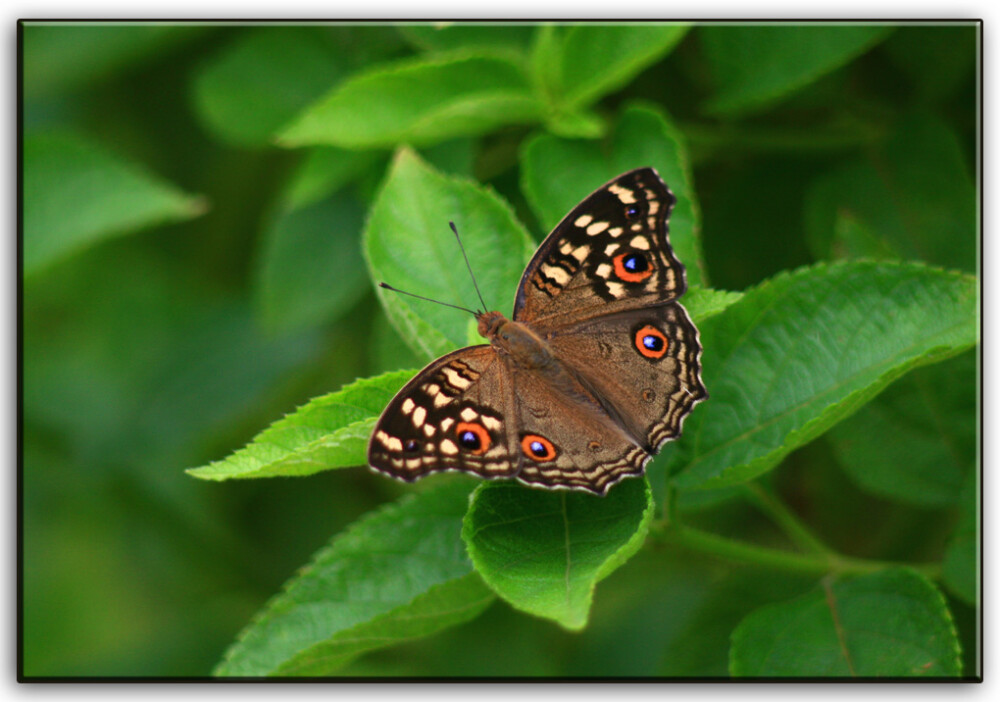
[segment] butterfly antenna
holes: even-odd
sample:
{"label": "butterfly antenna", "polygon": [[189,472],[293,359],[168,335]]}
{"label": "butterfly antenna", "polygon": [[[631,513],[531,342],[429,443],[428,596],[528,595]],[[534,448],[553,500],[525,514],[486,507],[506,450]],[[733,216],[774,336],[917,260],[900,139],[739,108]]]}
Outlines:
{"label": "butterfly antenna", "polygon": [[401,290],[390,285],[384,282],[379,282],[379,286],[388,290],[413,297],[419,299],[431,302],[449,307],[467,312],[477,317],[481,314],[470,309],[456,305],[447,303]]}
{"label": "butterfly antenna", "polygon": [[472,271],[470,263],[454,222],[450,221],[449,224],[456,237],[464,258],[476,291],[482,305],[484,312],[489,308],[484,301],[480,291],[475,277]]}

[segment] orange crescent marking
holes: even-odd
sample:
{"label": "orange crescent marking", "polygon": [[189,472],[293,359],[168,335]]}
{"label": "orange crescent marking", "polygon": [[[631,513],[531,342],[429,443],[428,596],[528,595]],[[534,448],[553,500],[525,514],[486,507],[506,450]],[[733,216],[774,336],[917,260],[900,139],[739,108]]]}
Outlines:
{"label": "orange crescent marking", "polygon": [[[669,347],[669,340],[661,331],[650,325],[645,325],[636,332],[634,340],[637,350],[644,356],[648,358],[658,359],[663,357],[666,353]],[[654,350],[647,347],[643,342],[644,338],[648,336],[652,336],[660,340],[663,344],[662,348],[658,350]]]}
{"label": "orange crescent marking", "polygon": [[642,256],[634,252],[625,252],[613,258],[615,274],[622,280],[626,282],[633,283],[641,282],[651,276],[653,272],[653,267],[643,255],[642,257],[647,263],[646,270],[634,273],[627,270],[624,266],[624,261],[625,257],[633,255]]}
{"label": "orange crescent marking", "polygon": [[465,449],[474,455],[483,455],[488,451],[491,444],[491,439],[487,430],[480,424],[465,422],[459,422],[455,428],[456,436],[460,437],[464,432],[469,431],[476,435],[480,442],[480,447],[476,449]]}
{"label": "orange crescent marking", "polygon": [[[550,441],[540,435],[528,434],[522,439],[521,444],[523,453],[531,459],[539,462],[550,461],[556,457],[556,449]],[[537,455],[532,448],[534,442],[540,443],[545,450],[545,454],[541,456]]]}

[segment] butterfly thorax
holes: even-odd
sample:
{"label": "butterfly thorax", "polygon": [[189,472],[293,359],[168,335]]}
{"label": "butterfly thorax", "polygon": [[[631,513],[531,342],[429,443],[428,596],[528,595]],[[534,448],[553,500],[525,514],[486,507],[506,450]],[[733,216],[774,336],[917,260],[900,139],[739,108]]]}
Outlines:
{"label": "butterfly thorax", "polygon": [[553,361],[551,349],[544,339],[528,326],[519,322],[508,320],[499,311],[491,311],[477,316],[479,334],[489,340],[491,344],[499,353],[509,356],[517,367],[528,369],[540,369],[551,365]]}

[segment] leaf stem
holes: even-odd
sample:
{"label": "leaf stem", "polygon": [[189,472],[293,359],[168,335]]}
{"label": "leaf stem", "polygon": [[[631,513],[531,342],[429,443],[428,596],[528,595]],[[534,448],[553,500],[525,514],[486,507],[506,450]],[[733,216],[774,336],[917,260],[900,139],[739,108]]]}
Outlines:
{"label": "leaf stem", "polygon": [[700,552],[735,561],[788,571],[820,575],[830,574],[839,575],[852,575],[863,574],[896,567],[906,567],[916,570],[930,579],[939,579],[941,567],[937,564],[913,564],[853,558],[830,552],[819,554],[803,554],[759,546],[717,535],[695,528],[674,523],[667,529],[658,524],[652,526],[650,533],[661,540]]}
{"label": "leaf stem", "polygon": [[754,482],[744,485],[751,499],[768,517],[777,524],[794,543],[804,550],[814,553],[835,556],[836,554],[808,529],[794,513],[779,499],[769,490],[758,482]]}

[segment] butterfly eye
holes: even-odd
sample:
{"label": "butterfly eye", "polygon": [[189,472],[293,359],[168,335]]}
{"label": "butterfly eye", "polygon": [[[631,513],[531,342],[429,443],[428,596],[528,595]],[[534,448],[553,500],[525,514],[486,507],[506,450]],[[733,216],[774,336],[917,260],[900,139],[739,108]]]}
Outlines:
{"label": "butterfly eye", "polygon": [[634,339],[635,346],[639,353],[645,357],[656,360],[662,358],[666,353],[669,346],[669,342],[666,336],[659,330],[651,325],[644,325],[635,332]]}
{"label": "butterfly eye", "polygon": [[456,425],[456,434],[459,445],[464,449],[475,455],[481,455],[486,453],[490,447],[491,441],[490,435],[482,425],[468,422],[461,422]]}
{"label": "butterfly eye", "polygon": [[529,434],[524,436],[521,442],[522,450],[526,456],[537,461],[552,461],[556,456],[556,450],[552,443],[547,439],[539,435]]}
{"label": "butterfly eye", "polygon": [[645,254],[634,252],[628,252],[617,255],[613,260],[615,273],[618,278],[626,282],[633,283],[641,282],[649,277],[653,271],[653,267]]}

